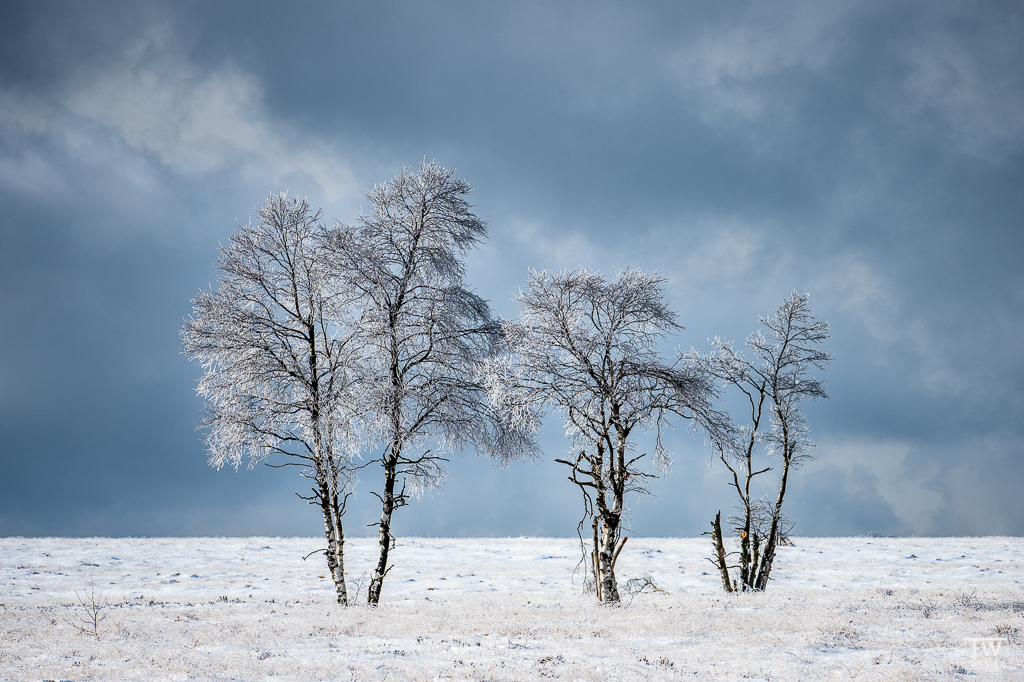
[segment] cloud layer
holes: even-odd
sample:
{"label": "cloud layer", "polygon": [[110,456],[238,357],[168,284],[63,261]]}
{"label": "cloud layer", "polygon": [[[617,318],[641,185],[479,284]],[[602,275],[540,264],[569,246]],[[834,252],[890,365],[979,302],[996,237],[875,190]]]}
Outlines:
{"label": "cloud layer", "polygon": [[[665,348],[704,348],[711,335],[742,340],[792,289],[811,292],[812,310],[832,325],[829,400],[809,410],[819,459],[797,474],[791,512],[800,533],[1024,533],[1021,412],[1024,368],[1016,345],[1024,329],[1024,277],[1021,272],[1024,165],[1024,12],[1002,3],[751,3],[736,6],[600,3],[423,6],[417,2],[281,7],[257,4],[14,4],[0,32],[0,316],[0,465],[0,534],[318,533],[316,515],[288,500],[298,483],[279,472],[218,473],[205,467],[194,387],[199,371],[178,355],[177,331],[194,292],[214,280],[215,247],[270,191],[306,195],[332,219],[355,220],[362,190],[425,158],[457,168],[473,185],[477,211],[490,225],[490,240],[468,258],[469,283],[507,317],[528,268],[638,268],[662,272],[685,330]],[[446,489],[416,503],[420,512],[398,519],[399,532],[431,534],[573,534],[579,501],[555,463],[521,464],[504,473],[470,454],[452,463]],[[638,534],[701,533],[716,510],[731,507],[722,474],[683,423],[672,436],[676,466],[648,500],[635,500],[631,520]],[[352,533],[374,518],[369,474],[352,506]],[[551,457],[567,448],[556,422],[544,434]]]}

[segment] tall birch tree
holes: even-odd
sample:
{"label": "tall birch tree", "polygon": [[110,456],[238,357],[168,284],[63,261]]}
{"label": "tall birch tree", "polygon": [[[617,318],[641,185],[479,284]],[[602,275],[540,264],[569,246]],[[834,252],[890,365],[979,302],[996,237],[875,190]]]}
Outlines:
{"label": "tall birch tree", "polygon": [[202,291],[193,298],[193,312],[182,328],[183,352],[201,365],[204,371],[196,392],[206,400],[207,415],[201,426],[206,428],[211,466],[254,464],[265,460],[273,466],[297,466],[313,483],[311,495],[300,497],[320,507],[325,527],[327,565],[335,585],[338,604],[348,605],[344,563],[344,535],[342,522],[352,470],[351,459],[366,431],[354,408],[362,404],[356,373],[358,349],[348,311],[348,301],[324,263],[323,250],[329,232],[305,199],[289,199],[283,194],[270,196],[259,210],[258,222],[238,226],[227,246],[221,246],[217,266],[221,273],[216,290]]}
{"label": "tall birch tree", "polygon": [[490,401],[514,423],[535,433],[544,414],[552,409],[562,415],[571,444],[569,457],[555,460],[569,467],[569,478],[583,493],[585,514],[579,529],[591,518],[592,544],[588,569],[593,572],[597,597],[602,602],[619,602],[615,562],[626,540],[622,534],[627,493],[646,493],[644,480],[655,475],[640,468],[644,453],[636,454],[636,435],[653,431],[655,467],[666,468],[671,458],[661,442],[661,430],[672,416],[694,419],[702,426],[716,430],[718,422],[710,406],[714,386],[691,365],[665,365],[656,350],[660,341],[680,328],[663,299],[663,277],[627,269],[611,280],[586,268],[561,273],[531,272],[525,289],[516,298],[520,305],[519,321],[504,323],[507,352],[489,363],[486,372]]}
{"label": "tall birch tree", "polygon": [[[746,344],[753,358],[734,348],[732,343],[716,337],[712,342],[713,352],[704,356],[693,351],[687,355],[691,364],[741,396],[746,415],[742,425],[723,438],[713,440],[716,454],[729,473],[730,485],[739,499],[738,514],[732,521],[739,541],[738,564],[731,564],[724,543],[720,511],[712,522],[713,562],[718,568],[726,591],[764,591],[768,586],[778,546],[789,530],[783,508],[791,474],[802,462],[811,459],[810,449],[814,447],[802,409],[804,401],[827,398],[823,380],[810,375],[814,369],[823,370],[832,356],[818,348],[829,336],[828,322],[814,318],[809,312],[809,295],[795,292],[776,309],[774,316],[758,318],[761,328],[747,337]],[[758,494],[757,488],[763,477],[778,467],[774,500]]]}
{"label": "tall birch tree", "polygon": [[358,296],[361,315],[358,326],[369,417],[375,420],[377,459],[381,468],[380,491],[374,493],[381,503],[377,555],[368,586],[368,603],[378,604],[393,544],[392,528],[394,511],[409,504],[414,493],[441,484],[446,453],[472,445],[504,462],[532,453],[533,439],[507,428],[488,407],[478,374],[481,364],[494,354],[501,341],[501,327],[492,319],[488,303],[465,287],[463,257],[486,236],[486,227],[466,200],[471,185],[436,163],[423,163],[416,172],[405,169],[391,181],[374,186],[365,194],[371,206],[354,225],[337,224],[330,245],[333,268],[345,279],[346,287]]}

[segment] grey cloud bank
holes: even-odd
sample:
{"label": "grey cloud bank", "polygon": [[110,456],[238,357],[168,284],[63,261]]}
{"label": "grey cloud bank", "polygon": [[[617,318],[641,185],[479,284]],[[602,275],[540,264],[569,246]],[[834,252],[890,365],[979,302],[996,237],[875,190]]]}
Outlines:
{"label": "grey cloud bank", "polygon": [[[305,195],[331,219],[355,220],[365,188],[426,157],[456,168],[475,188],[472,199],[491,229],[488,243],[469,257],[467,281],[506,317],[516,313],[509,299],[532,267],[641,268],[666,274],[670,299],[686,329],[675,343],[704,350],[709,335],[740,340],[793,289],[811,292],[811,311],[832,323],[829,399],[808,411],[818,460],[798,473],[789,499],[798,534],[1020,534],[1024,531],[1021,333],[1024,329],[1024,204],[1024,11],[1003,3],[793,3],[717,6],[610,3],[558,5],[302,4],[285,11],[273,3],[115,4],[14,3],[0,31],[0,201],[0,535],[317,534],[320,519],[293,497],[302,480],[274,470],[216,471],[206,466],[194,387],[200,371],[179,355],[178,331],[193,293],[214,279],[215,246],[271,191]],[[453,459],[447,486],[396,516],[396,533],[432,535],[567,535],[575,532],[578,494],[551,460],[568,446],[553,420],[543,438],[548,460],[499,470],[471,454]],[[633,533],[688,536],[703,531],[717,509],[730,507],[723,471],[709,466],[710,452],[680,424],[671,441],[676,466],[632,512]],[[354,500],[347,531],[357,534],[374,518],[371,475]]]}

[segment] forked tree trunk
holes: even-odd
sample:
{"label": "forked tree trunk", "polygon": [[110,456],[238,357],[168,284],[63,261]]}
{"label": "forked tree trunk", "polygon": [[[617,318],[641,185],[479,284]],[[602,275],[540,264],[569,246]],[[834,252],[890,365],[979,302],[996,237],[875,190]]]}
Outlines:
{"label": "forked tree trunk", "polygon": [[[611,422],[615,425],[616,446],[607,450],[599,443],[596,447],[596,461],[591,462],[592,471],[601,472],[607,467],[607,482],[600,476],[595,477],[594,483],[597,490],[594,535],[595,580],[598,599],[603,603],[618,603],[620,599],[615,572],[615,563],[625,541],[619,539],[621,519],[624,508],[624,497],[629,474],[625,458],[628,429],[621,425],[619,406],[613,402],[610,411]],[[612,499],[610,508],[608,504],[609,493]],[[605,453],[609,459],[605,465]]]}
{"label": "forked tree trunk", "polygon": [[379,603],[384,578],[388,570],[387,564],[392,537],[390,530],[393,514],[396,507],[395,487],[397,475],[397,468],[398,454],[394,445],[384,463],[385,475],[385,483],[383,493],[380,497],[382,504],[382,512],[379,524],[379,541],[377,562],[372,573],[368,589],[368,604],[375,605]]}
{"label": "forked tree trunk", "polygon": [[[588,500],[593,499],[592,544],[590,559],[596,595],[601,603],[618,603],[620,599],[615,572],[616,560],[627,539],[619,537],[624,506],[624,497],[630,475],[624,458],[626,449],[626,430],[620,430],[618,451],[610,455],[610,462],[605,460],[606,452],[611,453],[600,443],[596,443],[594,454],[588,457],[584,450],[575,461],[555,460],[573,467],[573,475],[569,478],[578,484]],[[578,468],[583,459],[589,468],[585,470]],[[575,477],[581,472],[588,478],[580,481]],[[595,490],[592,499],[587,488]],[[607,479],[603,474],[607,465]],[[613,416],[617,415],[617,411],[613,409]]]}
{"label": "forked tree trunk", "polygon": [[337,496],[332,494],[326,482],[319,482],[319,496],[324,519],[327,544],[327,562],[329,570],[336,587],[337,601],[340,605],[348,606],[348,599],[343,559],[344,537],[340,511]]}
{"label": "forked tree trunk", "polygon": [[755,590],[762,591],[766,589],[768,582],[775,554],[776,543],[774,534],[767,539],[762,560],[754,586]]}
{"label": "forked tree trunk", "polygon": [[766,540],[761,560],[761,564],[754,587],[757,590],[765,590],[769,580],[777,546],[781,513],[787,486],[788,474],[791,462],[791,458],[787,456],[784,461],[779,490],[773,513],[769,536]]}
{"label": "forked tree trunk", "polygon": [[[344,545],[344,536],[337,489],[337,477],[331,475],[332,452],[325,451],[325,444],[320,423],[320,390],[316,338],[316,328],[310,322],[306,328],[309,351],[309,369],[311,378],[311,408],[310,412],[313,422],[313,432],[315,459],[317,466],[318,496],[324,519],[327,544],[326,556],[329,571],[335,584],[338,604],[348,606],[348,599],[343,557]],[[335,484],[332,489],[331,482]]]}

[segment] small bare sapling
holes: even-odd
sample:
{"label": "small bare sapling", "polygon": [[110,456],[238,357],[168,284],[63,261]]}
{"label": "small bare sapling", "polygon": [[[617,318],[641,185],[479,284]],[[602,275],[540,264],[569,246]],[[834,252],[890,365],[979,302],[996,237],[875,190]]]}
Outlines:
{"label": "small bare sapling", "polygon": [[100,638],[100,624],[108,617],[111,606],[106,600],[103,595],[96,592],[94,585],[90,584],[88,590],[81,593],[75,591],[76,603],[69,607],[68,615],[64,620],[80,633]]}

